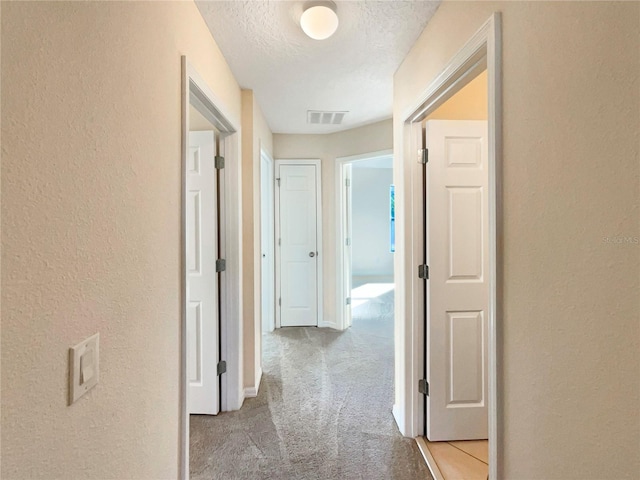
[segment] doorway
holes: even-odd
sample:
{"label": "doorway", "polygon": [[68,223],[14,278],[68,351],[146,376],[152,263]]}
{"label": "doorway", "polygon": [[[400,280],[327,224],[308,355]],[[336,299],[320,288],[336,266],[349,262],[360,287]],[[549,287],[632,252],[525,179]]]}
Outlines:
{"label": "doorway", "polygon": [[336,212],[337,224],[336,265],[337,279],[337,324],[340,330],[348,328],[352,325],[354,315],[367,315],[364,310],[374,305],[377,299],[394,290],[394,277],[393,256],[394,246],[393,201],[392,168],[393,158],[391,149],[354,156],[337,158],[336,191],[340,192]]}
{"label": "doorway", "polygon": [[[500,15],[494,14],[430,85],[404,120],[405,163],[409,181],[403,185],[407,190],[408,207],[406,236],[411,241],[404,268],[412,312],[403,328],[410,332],[410,344],[414,353],[400,370],[420,380],[408,384],[404,394],[410,421],[402,424],[408,433],[431,436],[434,440],[450,440],[449,446],[457,450],[455,438],[466,439],[488,437],[488,453],[484,446],[485,471],[476,478],[497,478],[497,343],[500,257],[498,247],[499,230],[500,104]],[[486,76],[483,100],[487,119],[472,126],[479,131],[444,131],[440,121],[428,119],[482,75]],[[443,478],[425,441],[422,437],[418,442],[435,478]],[[469,414],[473,419],[446,418],[454,410],[462,416]],[[446,296],[452,296],[457,305],[445,305]],[[474,291],[463,294],[460,290],[470,289]],[[464,431],[468,419],[469,431]]]}
{"label": "doorway", "polygon": [[322,248],[321,189],[320,160],[275,160],[276,187],[275,228],[277,237],[276,262],[276,295],[278,299],[276,306],[276,328],[295,326],[318,326],[322,324]]}
{"label": "doorway", "polygon": [[215,100],[216,96],[184,55],[182,61],[182,154],[181,165],[182,187],[181,224],[181,297],[180,410],[180,478],[189,478],[190,413],[210,415],[239,408],[241,402],[239,386],[242,378],[239,322],[232,320],[238,318],[240,309],[240,251],[238,247],[240,235],[241,217],[239,209],[239,175],[237,121],[232,120]]}

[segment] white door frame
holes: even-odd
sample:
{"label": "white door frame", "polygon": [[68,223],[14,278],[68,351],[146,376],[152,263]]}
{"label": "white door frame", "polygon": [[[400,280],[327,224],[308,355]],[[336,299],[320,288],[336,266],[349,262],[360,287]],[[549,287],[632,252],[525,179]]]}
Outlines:
{"label": "white door frame", "polygon": [[394,415],[403,434],[413,437],[424,435],[424,397],[418,391],[418,380],[424,376],[424,281],[417,277],[417,266],[422,263],[422,188],[421,165],[415,156],[422,143],[421,121],[457,92],[478,74],[486,69],[488,74],[489,235],[490,287],[488,352],[489,366],[489,479],[496,480],[501,476],[502,467],[498,453],[499,418],[497,412],[502,399],[498,397],[497,373],[498,363],[502,357],[498,340],[502,325],[502,282],[503,258],[501,241],[502,235],[501,175],[502,157],[501,36],[501,15],[495,12],[488,20],[451,60],[402,117],[404,121],[402,133],[403,158],[398,160],[398,164],[403,166],[404,199],[408,205],[403,206],[406,237],[401,248],[405,247],[403,280],[406,290],[400,300],[406,307],[406,314],[396,320],[397,343],[402,353],[396,385],[400,385],[399,404],[394,405]]}
{"label": "white door frame", "polygon": [[226,158],[220,185],[220,254],[226,261],[226,270],[220,276],[220,330],[221,358],[227,362],[227,372],[221,376],[221,411],[238,410],[242,403],[242,353],[241,290],[242,274],[241,253],[242,249],[241,224],[241,211],[238,133],[239,120],[229,115],[223,104],[186,58],[182,55],[182,89],[181,94],[182,112],[181,193],[181,247],[180,258],[181,268],[180,291],[180,465],[180,479],[189,479],[189,419],[187,399],[186,278],[186,174],[188,150],[189,116],[189,106],[192,101],[207,112],[206,116],[220,132],[220,154]]}
{"label": "white door frame", "polygon": [[[282,165],[316,165],[316,203],[317,223],[316,227],[317,243],[317,249],[319,260],[317,264],[318,327],[330,327],[335,328],[335,324],[328,324],[324,321],[323,310],[323,271],[322,267],[324,260],[324,252],[322,246],[322,219],[321,176],[322,176],[320,159],[275,159],[275,174],[277,178],[279,174],[279,167]],[[275,269],[276,279],[276,299],[281,298],[280,246],[276,243]],[[277,239],[280,229],[280,197],[277,185],[275,190],[275,227],[274,231]],[[275,328],[281,328],[281,308],[276,300],[276,309]],[[279,181],[278,177],[275,181]]]}
{"label": "white door frame", "polygon": [[345,311],[345,304],[346,300],[343,296],[344,288],[344,280],[346,273],[346,266],[344,261],[345,245],[343,239],[347,237],[344,228],[344,220],[343,216],[346,207],[345,204],[346,200],[343,187],[345,180],[343,170],[344,165],[393,156],[393,149],[387,149],[368,153],[336,158],[335,179],[335,192],[343,192],[337,197],[335,219],[336,217],[336,276],[337,280],[336,285],[336,329],[343,330],[350,326],[346,324]]}
{"label": "white door frame", "polygon": [[[261,249],[261,255],[264,255],[263,244],[263,235],[266,233],[269,237],[268,247],[270,256],[269,261],[273,263],[272,267],[273,276],[271,279],[271,288],[269,291],[271,297],[271,301],[274,307],[271,313],[270,320],[265,322],[264,310],[261,304],[262,318],[261,332],[272,332],[275,328],[275,319],[276,315],[275,302],[276,295],[275,282],[275,197],[275,174],[274,161],[266,151],[261,149],[260,181],[261,189],[260,193],[261,211],[260,221],[261,229],[261,237],[260,241]],[[268,175],[268,180],[271,190],[271,197],[270,214],[267,219],[262,217],[262,208],[264,201],[264,193],[262,189],[264,174]],[[262,292],[261,301],[264,302],[265,295],[265,286],[262,284],[263,274],[261,270],[261,288]],[[262,168],[264,161],[268,166],[268,172],[264,172]]]}

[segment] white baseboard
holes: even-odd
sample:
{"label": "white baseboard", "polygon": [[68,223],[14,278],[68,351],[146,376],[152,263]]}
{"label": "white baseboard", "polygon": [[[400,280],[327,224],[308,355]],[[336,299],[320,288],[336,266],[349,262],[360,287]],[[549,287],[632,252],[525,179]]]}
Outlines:
{"label": "white baseboard", "polygon": [[318,328],[330,328],[338,330],[340,330],[336,322],[320,321],[318,323]]}
{"label": "white baseboard", "polygon": [[259,364],[256,374],[256,382],[255,380],[256,386],[256,395],[258,391],[261,384],[261,380],[263,375],[263,371],[260,365]]}
{"label": "white baseboard", "polygon": [[403,413],[397,404],[394,404],[392,408],[392,413],[398,428],[403,435],[404,435],[403,429],[404,427],[404,417]]}
{"label": "white baseboard", "polygon": [[247,398],[253,398],[257,397],[262,376],[263,373],[261,368],[259,368],[256,375],[255,386],[245,388],[244,391],[244,397]]}
{"label": "white baseboard", "polygon": [[328,320],[327,321],[327,317],[322,317],[318,318],[318,328],[332,328],[336,330],[340,330],[338,327],[338,323],[335,318]]}

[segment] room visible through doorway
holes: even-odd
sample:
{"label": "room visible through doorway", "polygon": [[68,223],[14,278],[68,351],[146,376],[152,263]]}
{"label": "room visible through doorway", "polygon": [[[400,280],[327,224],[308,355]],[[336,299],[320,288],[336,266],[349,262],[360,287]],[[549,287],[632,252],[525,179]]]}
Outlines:
{"label": "room visible through doorway", "polygon": [[344,210],[347,236],[345,246],[349,251],[351,261],[345,264],[346,271],[345,276],[350,276],[350,303],[352,320],[374,318],[391,306],[384,300],[391,297],[394,289],[393,245],[393,180],[392,155],[388,155],[354,161],[345,165],[349,171],[345,182],[346,192],[346,209]]}
{"label": "room visible through doorway", "polygon": [[[383,298],[386,293],[394,291],[394,275],[393,254],[395,250],[395,226],[392,151],[388,150],[354,156],[338,158],[336,170],[336,190],[340,193],[336,210],[337,222],[336,256],[337,288],[337,325],[342,329],[351,327],[354,316],[360,317],[375,313],[376,299]],[[369,312],[370,307],[375,309]]]}
{"label": "room visible through doorway", "polygon": [[422,121],[422,140],[428,153],[428,162],[423,165],[423,199],[425,264],[429,265],[425,286],[425,378],[429,389],[424,401],[425,439],[419,442],[426,455],[434,477],[449,480],[459,478],[485,480],[488,474],[488,313],[490,301],[489,230],[488,108],[487,75],[486,69]]}

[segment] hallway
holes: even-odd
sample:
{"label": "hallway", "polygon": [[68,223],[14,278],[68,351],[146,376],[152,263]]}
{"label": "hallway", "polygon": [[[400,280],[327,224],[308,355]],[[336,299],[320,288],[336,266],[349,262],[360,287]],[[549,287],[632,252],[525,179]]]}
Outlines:
{"label": "hallway", "polygon": [[281,329],[264,336],[263,377],[258,397],[246,400],[241,411],[220,414],[216,417],[191,416],[191,446],[190,455],[192,479],[289,479],[294,480],[365,479],[414,480],[431,478],[413,439],[400,436],[391,413],[393,398],[393,290],[382,295],[354,308],[353,326],[345,332],[310,327]]}

